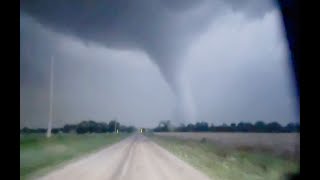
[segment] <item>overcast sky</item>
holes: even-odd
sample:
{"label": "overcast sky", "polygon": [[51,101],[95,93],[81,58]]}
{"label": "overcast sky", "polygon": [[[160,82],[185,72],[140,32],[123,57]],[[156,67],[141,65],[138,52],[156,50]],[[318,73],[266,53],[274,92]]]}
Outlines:
{"label": "overcast sky", "polygon": [[50,57],[54,57],[54,127],[90,119],[97,121],[109,121],[115,118],[123,124],[147,127],[155,127],[160,120],[170,120],[177,123],[204,121],[215,124],[238,122],[255,122],[259,120],[267,122],[276,121],[282,124],[299,121],[299,114],[288,60],[289,52],[282,25],[280,13],[276,5],[269,1],[246,0],[241,2],[234,0],[203,0],[199,1],[183,0],[90,1],[64,1],[35,0],[21,2],[20,15],[20,125],[31,127],[46,127],[49,116]]}

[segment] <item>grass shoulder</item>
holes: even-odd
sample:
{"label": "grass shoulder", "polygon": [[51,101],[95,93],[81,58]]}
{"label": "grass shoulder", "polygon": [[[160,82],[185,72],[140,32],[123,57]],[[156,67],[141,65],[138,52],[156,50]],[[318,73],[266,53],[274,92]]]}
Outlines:
{"label": "grass shoulder", "polygon": [[35,176],[39,176],[44,174],[52,170],[69,161],[87,154],[94,152],[119,141],[130,135],[129,133],[115,134],[104,133],[98,134],[85,134],[81,135],[75,134],[55,134],[50,138],[46,138],[44,134],[20,134],[20,179],[28,179]]}
{"label": "grass shoulder", "polygon": [[287,173],[295,173],[299,171],[299,162],[278,157],[271,154],[254,152],[249,152],[238,150],[226,149],[222,149],[212,143],[205,141],[186,140],[156,136],[148,133],[148,137],[161,146],[204,173],[213,179],[240,180],[258,180],[267,179],[274,180],[283,179]]}

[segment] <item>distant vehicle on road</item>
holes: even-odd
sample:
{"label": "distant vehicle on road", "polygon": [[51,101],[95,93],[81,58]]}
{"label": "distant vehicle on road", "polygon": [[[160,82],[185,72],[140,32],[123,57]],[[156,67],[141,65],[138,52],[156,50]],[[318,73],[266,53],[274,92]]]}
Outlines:
{"label": "distant vehicle on road", "polygon": [[140,128],[140,133],[144,133],[145,132],[145,128]]}

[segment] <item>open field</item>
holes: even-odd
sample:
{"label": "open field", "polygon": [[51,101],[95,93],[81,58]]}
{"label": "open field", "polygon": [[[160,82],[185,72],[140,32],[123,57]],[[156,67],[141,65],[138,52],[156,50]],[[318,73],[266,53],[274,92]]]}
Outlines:
{"label": "open field", "polygon": [[[192,165],[197,169],[206,174],[213,179],[238,180],[274,180],[283,179],[288,174],[299,172],[299,162],[296,160],[292,160],[280,157],[273,154],[260,151],[253,152],[246,149],[230,148],[232,145],[224,146],[220,146],[205,140],[201,140],[205,134],[207,139],[214,136],[207,133],[193,133],[193,140],[188,139],[186,136],[191,136],[191,134],[179,133],[162,133],[149,136],[152,140],[186,162]],[[235,141],[236,137],[230,138],[233,136],[237,136],[238,134],[229,135],[226,133],[219,133],[220,138],[224,137],[226,142],[231,143],[232,140],[239,145],[243,141]],[[246,137],[246,135],[240,136],[238,138]],[[273,138],[278,135],[273,136],[270,134]],[[198,137],[194,135],[198,134]]]}
{"label": "open field", "polygon": [[155,133],[156,135],[166,137],[173,137],[184,140],[189,140],[206,141],[214,143],[218,147],[225,149],[237,149],[251,151],[263,152],[267,152],[284,157],[292,159],[300,159],[300,133],[181,133],[173,132],[171,133]]}
{"label": "open field", "polygon": [[67,160],[70,160],[95,151],[119,141],[123,139],[129,135],[127,134],[86,134],[82,135],[72,134],[61,134],[53,135],[50,139],[46,139],[45,134],[20,134],[20,179],[26,179],[32,176],[46,173],[62,163],[67,162]]}

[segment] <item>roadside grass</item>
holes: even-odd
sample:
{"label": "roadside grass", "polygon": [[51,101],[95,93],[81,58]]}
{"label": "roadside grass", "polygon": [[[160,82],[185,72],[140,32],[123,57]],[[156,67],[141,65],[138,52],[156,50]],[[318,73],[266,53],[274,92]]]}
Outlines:
{"label": "roadside grass", "polygon": [[20,134],[20,179],[28,179],[32,177],[42,175],[55,168],[59,165],[82,155],[96,151],[102,148],[117,142],[123,139],[129,135],[128,133],[123,133],[119,134],[85,134],[81,135],[75,134],[54,134],[51,138],[47,139],[44,134]]}
{"label": "roadside grass", "polygon": [[184,140],[173,138],[169,138],[148,134],[147,136],[155,142],[177,156],[179,158],[190,164],[213,179],[234,180],[274,180],[285,179],[286,175],[290,173],[295,173],[299,172],[299,162],[278,157],[271,154],[255,152],[249,152],[237,149],[222,149],[216,146],[212,143],[208,143],[207,141]]}

